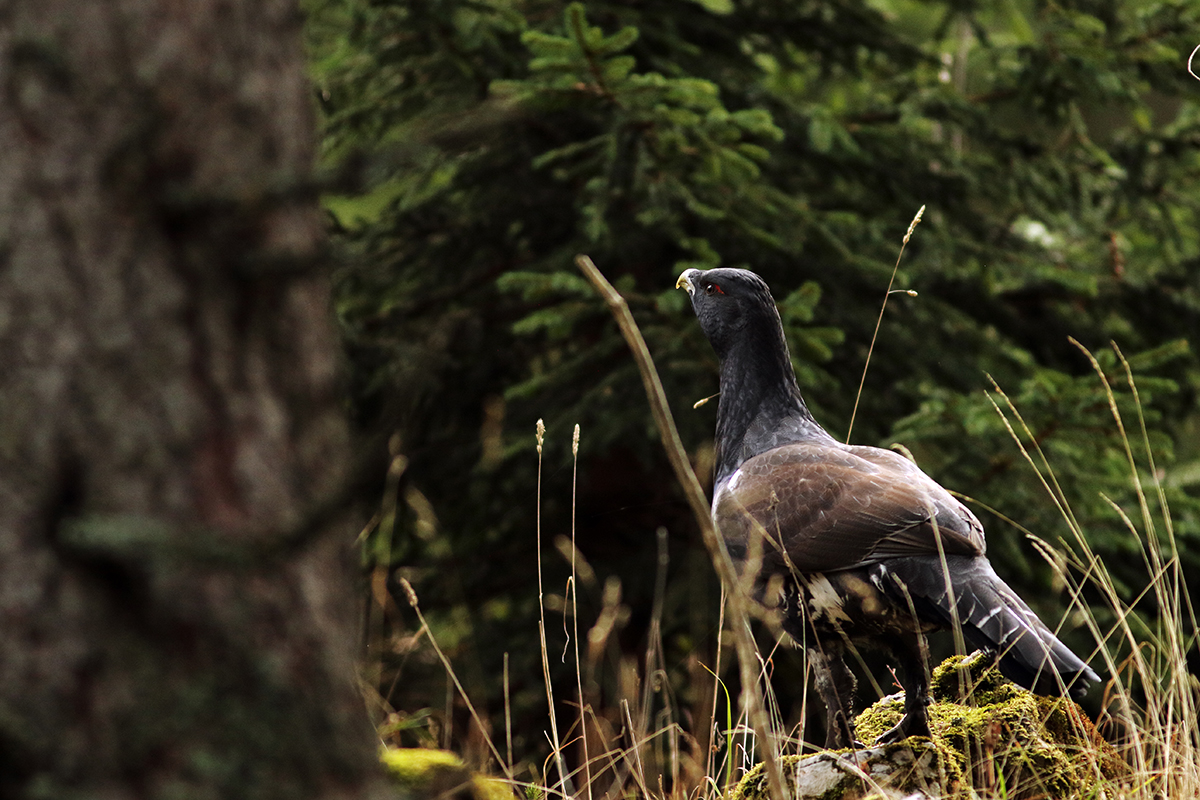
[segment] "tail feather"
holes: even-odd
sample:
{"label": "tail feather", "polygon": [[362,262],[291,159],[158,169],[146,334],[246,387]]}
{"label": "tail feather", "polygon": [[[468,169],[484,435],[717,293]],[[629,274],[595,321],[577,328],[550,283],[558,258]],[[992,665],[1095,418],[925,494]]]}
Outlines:
{"label": "tail feather", "polygon": [[1000,672],[1016,683],[1042,695],[1062,695],[1065,689],[1075,698],[1081,697],[1090,685],[1099,681],[1099,676],[1059,640],[1036,615],[995,572],[985,557],[947,556],[948,583],[938,556],[891,559],[881,565],[892,582],[891,590],[910,598],[919,617],[948,626],[958,624],[967,640],[974,646],[998,654]]}

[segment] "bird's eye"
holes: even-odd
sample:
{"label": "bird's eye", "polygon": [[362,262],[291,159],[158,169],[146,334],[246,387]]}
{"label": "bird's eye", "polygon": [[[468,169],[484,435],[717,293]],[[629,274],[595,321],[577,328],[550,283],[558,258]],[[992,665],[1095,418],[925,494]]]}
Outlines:
{"label": "bird's eye", "polygon": [[723,290],[717,285],[713,283],[706,283],[704,286],[704,290],[707,295],[724,294]]}

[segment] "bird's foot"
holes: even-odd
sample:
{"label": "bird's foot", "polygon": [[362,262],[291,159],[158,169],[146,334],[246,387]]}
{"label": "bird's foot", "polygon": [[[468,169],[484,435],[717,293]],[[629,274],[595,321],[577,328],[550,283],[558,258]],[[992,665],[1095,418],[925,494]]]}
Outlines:
{"label": "bird's foot", "polygon": [[898,743],[912,736],[920,736],[931,738],[932,734],[928,724],[928,720],[923,716],[917,717],[907,714],[896,725],[882,734],[876,739],[875,744],[880,745]]}
{"label": "bird's foot", "polygon": [[863,749],[864,745],[857,737],[856,730],[851,717],[845,710],[839,710],[828,717],[826,732],[825,749],[830,750],[853,749]]}

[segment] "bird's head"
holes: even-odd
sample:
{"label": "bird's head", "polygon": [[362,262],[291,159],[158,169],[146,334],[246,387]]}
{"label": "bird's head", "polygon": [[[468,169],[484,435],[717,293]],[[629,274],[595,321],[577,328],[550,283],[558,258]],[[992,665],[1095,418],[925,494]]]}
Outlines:
{"label": "bird's head", "polygon": [[756,274],[747,270],[731,268],[718,268],[707,270],[687,269],[679,277],[675,286],[688,292],[695,313],[703,331],[719,356],[723,359],[739,338],[747,336],[750,328],[760,328],[767,332],[778,329],[780,325],[778,313],[767,284]]}

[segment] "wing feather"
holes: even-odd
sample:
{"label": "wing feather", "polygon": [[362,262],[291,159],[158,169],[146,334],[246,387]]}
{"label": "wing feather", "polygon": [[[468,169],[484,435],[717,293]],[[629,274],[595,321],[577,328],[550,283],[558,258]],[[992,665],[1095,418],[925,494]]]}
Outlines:
{"label": "wing feather", "polygon": [[885,449],[822,443],[794,443],[770,450],[745,461],[715,492],[713,508],[714,521],[734,553],[744,557],[759,545],[767,569],[790,569],[803,572],[849,569],[893,557],[934,554],[941,548],[946,554],[981,555],[985,549],[982,525],[969,510],[907,459]]}

